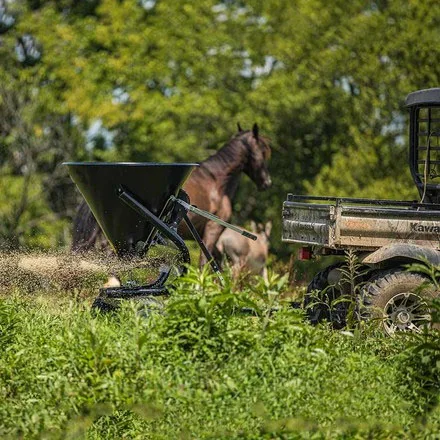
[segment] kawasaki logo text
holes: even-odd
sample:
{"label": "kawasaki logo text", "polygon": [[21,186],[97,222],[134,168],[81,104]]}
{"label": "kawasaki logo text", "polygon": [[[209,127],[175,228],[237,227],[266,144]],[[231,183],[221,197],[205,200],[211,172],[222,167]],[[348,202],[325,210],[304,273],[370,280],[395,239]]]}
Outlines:
{"label": "kawasaki logo text", "polygon": [[436,233],[440,233],[440,226],[424,225],[423,225],[419,223],[410,223],[411,232]]}

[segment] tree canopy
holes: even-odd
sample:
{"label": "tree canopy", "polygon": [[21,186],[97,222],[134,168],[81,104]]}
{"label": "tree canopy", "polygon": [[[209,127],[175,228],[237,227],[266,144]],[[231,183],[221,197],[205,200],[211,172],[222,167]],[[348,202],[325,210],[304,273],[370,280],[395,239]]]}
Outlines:
{"label": "tree canopy", "polygon": [[248,219],[279,221],[282,201],[288,192],[341,196],[345,195],[388,198],[414,198],[418,196],[407,169],[407,118],[403,103],[407,92],[439,85],[440,66],[435,62],[440,52],[440,4],[433,0],[324,1],[320,0],[200,0],[196,2],[161,0],[0,1],[0,5],[0,192],[5,199],[0,210],[0,236],[17,245],[53,246],[67,242],[69,221],[78,198],[60,162],[67,160],[202,161],[234,133],[237,122],[248,128],[256,121],[273,142],[271,170],[274,184],[269,192],[256,194],[251,182],[244,180],[236,204],[235,221],[243,225]]}

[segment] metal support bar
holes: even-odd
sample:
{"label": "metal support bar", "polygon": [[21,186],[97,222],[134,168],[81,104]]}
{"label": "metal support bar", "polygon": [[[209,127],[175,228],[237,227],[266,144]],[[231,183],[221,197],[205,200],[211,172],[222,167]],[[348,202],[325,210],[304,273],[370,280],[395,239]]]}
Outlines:
{"label": "metal support bar", "polygon": [[209,251],[206,247],[204,243],[193,224],[188,217],[185,212],[183,219],[185,222],[194,239],[198,244],[211,266],[214,271],[218,276],[222,284],[224,284],[224,279],[222,275],[219,267],[215,260]]}
{"label": "metal support bar", "polygon": [[165,296],[169,295],[168,290],[163,286],[156,287],[142,286],[136,286],[132,287],[125,287],[105,288],[101,288],[99,297],[103,298],[120,299],[133,299],[141,297],[150,296]]}
{"label": "metal support bar", "polygon": [[182,205],[185,209],[215,222],[240,234],[247,238],[254,240],[257,240],[257,236],[239,228],[238,227],[227,222],[212,214],[187,203],[180,199],[173,196],[171,196],[171,200]]}
{"label": "metal support bar", "polygon": [[155,215],[140,202],[137,200],[136,196],[123,187],[121,186],[118,190],[118,197],[134,210],[156,227],[160,232],[175,244],[181,253],[184,263],[190,263],[190,255],[187,247],[183,239],[172,229]]}

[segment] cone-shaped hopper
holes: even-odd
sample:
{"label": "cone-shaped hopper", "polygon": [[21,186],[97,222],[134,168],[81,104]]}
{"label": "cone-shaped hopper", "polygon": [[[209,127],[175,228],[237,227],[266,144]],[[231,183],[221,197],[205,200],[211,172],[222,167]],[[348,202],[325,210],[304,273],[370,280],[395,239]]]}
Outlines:
{"label": "cone-shaped hopper", "polygon": [[155,163],[111,163],[89,162],[67,162],[67,166],[71,177],[86,200],[101,228],[119,256],[129,254],[134,252],[139,241],[149,241],[154,227],[139,214],[128,206],[119,198],[117,193],[121,186],[136,196],[142,204],[154,214],[160,217],[170,196],[176,195],[183,184],[197,164],[187,163],[173,163],[169,164]]}

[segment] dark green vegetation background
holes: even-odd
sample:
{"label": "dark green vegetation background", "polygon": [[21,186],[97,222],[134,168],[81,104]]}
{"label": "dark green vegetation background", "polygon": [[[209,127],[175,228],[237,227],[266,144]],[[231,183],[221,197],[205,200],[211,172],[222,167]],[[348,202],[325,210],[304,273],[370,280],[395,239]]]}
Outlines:
{"label": "dark green vegetation background", "polygon": [[[248,219],[275,221],[274,237],[279,237],[280,206],[287,192],[413,199],[417,197],[407,167],[407,118],[403,104],[406,94],[417,89],[439,86],[440,2],[433,0],[414,1],[314,0],[200,0],[196,1],[144,0],[73,0],[51,1],[0,1],[0,244],[16,247],[23,245],[43,248],[63,246],[70,241],[70,221],[79,198],[60,162],[68,160],[201,161],[218,148],[235,132],[237,120],[247,129],[256,121],[273,142],[274,152],[271,167],[274,184],[270,191],[256,194],[252,182],[243,180],[233,221],[243,225]],[[273,239],[273,250],[282,253],[281,242]]]}

